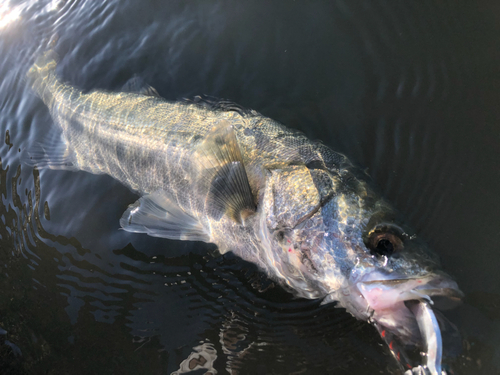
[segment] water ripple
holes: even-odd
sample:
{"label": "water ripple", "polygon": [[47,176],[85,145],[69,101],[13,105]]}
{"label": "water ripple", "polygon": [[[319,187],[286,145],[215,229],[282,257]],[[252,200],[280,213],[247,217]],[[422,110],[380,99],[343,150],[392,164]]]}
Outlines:
{"label": "water ripple", "polygon": [[[478,281],[466,273],[468,264],[486,265],[459,247],[489,249],[485,241],[494,237],[496,222],[486,215],[495,210],[494,175],[480,170],[494,158],[495,141],[482,142],[473,126],[495,135],[496,118],[483,115],[487,107],[471,88],[478,86],[476,73],[489,67],[480,62],[482,40],[474,28],[481,20],[479,13],[454,2],[365,0],[259,6],[252,3],[167,3],[156,2],[68,0],[64,1],[10,1],[7,6],[20,14],[0,29],[0,134],[3,138],[0,149],[0,335],[1,363],[17,372],[96,373],[171,373],[199,347],[216,350],[218,357],[214,367],[221,373],[394,373],[393,361],[372,327],[331,306],[319,306],[319,301],[296,300],[252,266],[229,254],[218,258],[212,246],[148,238],[117,230],[121,213],[138,197],[108,177],[69,172],[32,169],[20,164],[22,153],[48,131],[53,123],[45,107],[26,87],[23,76],[30,65],[56,34],[61,61],[57,73],[65,80],[85,90],[96,89],[117,90],[136,73],[170,99],[206,94],[226,97],[260,111],[344,151],[368,170],[386,196],[399,207],[418,230],[470,286]],[[481,235],[471,240],[466,234],[471,228]],[[487,350],[473,358],[489,359]],[[487,349],[496,341],[479,341]],[[472,210],[475,220],[463,219]]]}

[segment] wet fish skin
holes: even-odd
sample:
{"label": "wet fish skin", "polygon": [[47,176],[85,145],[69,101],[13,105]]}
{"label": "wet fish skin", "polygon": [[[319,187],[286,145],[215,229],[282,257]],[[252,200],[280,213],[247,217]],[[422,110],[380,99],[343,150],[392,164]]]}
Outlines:
{"label": "wet fish skin", "polygon": [[337,302],[358,318],[372,321],[397,335],[404,344],[420,343],[421,339],[415,317],[404,305],[405,300],[426,300],[438,295],[460,298],[461,294],[455,282],[441,270],[436,256],[402,223],[393,207],[373,190],[366,175],[354,167],[346,157],[256,112],[229,105],[171,102],[154,95],[126,92],[117,93],[100,91],[85,93],[61,81],[55,72],[57,56],[50,50],[36,62],[27,75],[29,83],[47,106],[57,126],[53,143],[32,154],[35,164],[52,168],[66,168],[110,175],[142,196],[122,217],[121,223],[125,230],[176,239],[200,240],[217,244],[221,253],[232,251],[242,258],[255,264],[298,296],[306,298],[323,298],[324,302]]}
{"label": "wet fish skin", "polygon": [[[33,66],[28,74],[34,90],[43,100],[62,133],[66,153],[74,154],[68,160],[72,169],[85,171],[96,174],[106,173],[141,195],[147,195],[159,190],[169,191],[175,203],[201,221],[205,221],[217,214],[206,214],[213,209],[204,205],[208,191],[194,188],[200,184],[192,174],[198,167],[193,159],[193,151],[214,127],[223,122],[229,123],[236,133],[255,201],[262,197],[265,168],[277,170],[290,164],[306,165],[316,163],[343,174],[352,166],[345,156],[334,152],[323,145],[312,142],[303,135],[255,112],[250,115],[234,111],[212,110],[205,106],[181,102],[170,102],[158,97],[146,96],[133,93],[94,91],[86,94],[75,88],[60,81],[55,72],[57,55],[51,50]],[[232,244],[228,235],[234,228],[221,231],[221,241],[217,241],[223,253],[229,247],[234,251],[242,244],[241,234]],[[247,254],[246,259],[259,263],[252,250],[241,252]],[[48,167],[59,168],[57,164],[49,160]],[[217,230],[212,230],[214,237],[218,235]],[[234,226],[229,219],[226,225]],[[68,168],[67,162],[61,168]]]}

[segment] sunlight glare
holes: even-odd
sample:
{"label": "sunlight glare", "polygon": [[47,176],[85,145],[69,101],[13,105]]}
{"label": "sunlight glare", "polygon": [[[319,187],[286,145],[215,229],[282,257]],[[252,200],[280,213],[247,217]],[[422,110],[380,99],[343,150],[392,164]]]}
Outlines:
{"label": "sunlight glare", "polygon": [[0,4],[0,29],[1,29],[7,26],[7,25],[20,18],[20,13],[21,13],[19,8],[16,8],[10,9],[8,5],[4,4]]}

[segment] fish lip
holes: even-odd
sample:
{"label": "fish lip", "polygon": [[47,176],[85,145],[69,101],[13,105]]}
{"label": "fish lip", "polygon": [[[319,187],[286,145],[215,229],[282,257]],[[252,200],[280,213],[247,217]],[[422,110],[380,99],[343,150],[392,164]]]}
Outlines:
{"label": "fish lip", "polygon": [[452,283],[456,285],[456,283],[450,279],[434,278],[420,278],[417,277],[413,278],[398,278],[386,280],[380,280],[360,281],[363,285],[377,284],[389,286],[414,282],[419,280],[423,280],[425,284],[418,286],[412,289],[426,294],[429,296],[447,296],[460,299],[464,298],[464,293],[457,287],[455,288],[450,286],[446,287],[445,285]]}
{"label": "fish lip", "polygon": [[[390,308],[394,303],[415,300],[426,300],[432,305],[441,310],[451,309],[461,304],[464,296],[463,292],[459,289],[457,284],[449,276],[441,274],[432,274],[420,277],[406,277],[396,273],[386,274],[376,273],[366,275],[356,282],[357,288],[368,303],[372,310],[383,309]],[[385,297],[385,302],[381,302],[381,297]]]}
{"label": "fish lip", "polygon": [[444,279],[436,278],[431,280],[428,284],[417,287],[415,290],[425,295],[429,296],[432,302],[433,306],[441,310],[445,310],[452,309],[462,304],[465,295],[458,287],[458,285],[452,279]]}

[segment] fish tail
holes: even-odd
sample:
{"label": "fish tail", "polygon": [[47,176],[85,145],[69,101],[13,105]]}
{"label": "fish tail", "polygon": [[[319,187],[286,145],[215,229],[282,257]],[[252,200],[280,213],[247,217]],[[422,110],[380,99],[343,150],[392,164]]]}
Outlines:
{"label": "fish tail", "polygon": [[51,49],[46,52],[37,58],[35,62],[29,70],[26,76],[27,82],[42,100],[47,104],[48,104],[52,96],[51,92],[48,90],[48,86],[56,80],[55,71],[59,57],[55,51]]}

